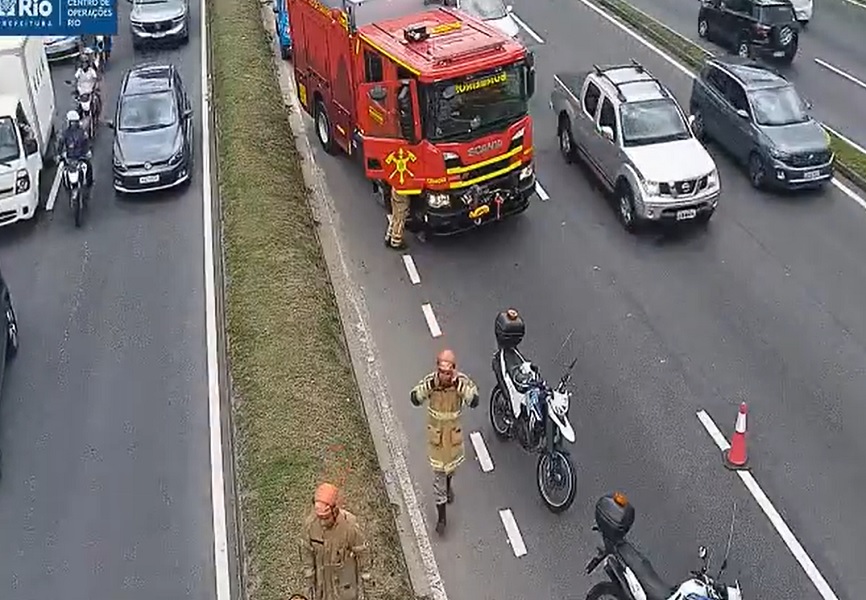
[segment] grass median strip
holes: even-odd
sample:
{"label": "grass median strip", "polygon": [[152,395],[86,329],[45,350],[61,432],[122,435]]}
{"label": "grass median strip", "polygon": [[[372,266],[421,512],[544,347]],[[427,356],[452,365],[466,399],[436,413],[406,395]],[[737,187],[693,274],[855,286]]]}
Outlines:
{"label": "grass median strip", "polygon": [[223,244],[226,262],[228,340],[245,549],[246,597],[256,600],[283,600],[298,592],[305,593],[296,544],[303,519],[308,513],[315,484],[328,479],[341,486],[347,508],[360,517],[373,547],[375,587],[368,598],[380,600],[408,600],[413,596],[392,513],[349,361],[333,292],[309,207],[297,150],[274,73],[272,50],[261,23],[260,3],[255,0],[210,0],[210,12],[220,196],[223,210]]}
{"label": "grass median strip", "polygon": [[[602,9],[616,17],[626,25],[669,52],[686,66],[697,72],[705,60],[714,55],[644,12],[621,0],[590,0]],[[833,150],[837,157],[836,169],[860,188],[866,191],[866,155],[832,133],[828,132]]]}

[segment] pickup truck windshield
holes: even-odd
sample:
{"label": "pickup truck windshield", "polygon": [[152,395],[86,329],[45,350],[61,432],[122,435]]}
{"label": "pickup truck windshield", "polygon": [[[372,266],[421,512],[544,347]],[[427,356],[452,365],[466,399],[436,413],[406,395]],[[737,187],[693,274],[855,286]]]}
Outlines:
{"label": "pickup truck windshield", "polygon": [[424,91],[427,118],[426,137],[432,141],[458,140],[476,136],[502,127],[528,113],[525,79],[525,68],[523,64],[514,64],[509,66],[469,77],[432,84]]}
{"label": "pickup truck windshield", "polygon": [[624,146],[631,147],[689,139],[690,135],[688,127],[675,103],[669,99],[657,99],[623,104],[621,108],[621,116],[623,139]]}
{"label": "pickup truck windshield", "polygon": [[0,120],[0,163],[6,163],[18,159],[20,155],[18,139],[15,125],[10,117],[2,117]]}

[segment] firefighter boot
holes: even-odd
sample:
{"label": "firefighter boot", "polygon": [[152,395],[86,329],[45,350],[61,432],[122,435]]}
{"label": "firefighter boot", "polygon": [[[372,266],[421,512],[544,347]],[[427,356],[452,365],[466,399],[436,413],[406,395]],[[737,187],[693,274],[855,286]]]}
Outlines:
{"label": "firefighter boot", "polygon": [[444,531],[447,523],[446,518],[446,504],[436,504],[438,518],[437,523],[435,529],[437,533],[441,535]]}
{"label": "firefighter boot", "polygon": [[454,495],[452,487],[452,475],[447,475],[446,480],[447,499],[447,503],[449,504],[453,503],[454,499]]}

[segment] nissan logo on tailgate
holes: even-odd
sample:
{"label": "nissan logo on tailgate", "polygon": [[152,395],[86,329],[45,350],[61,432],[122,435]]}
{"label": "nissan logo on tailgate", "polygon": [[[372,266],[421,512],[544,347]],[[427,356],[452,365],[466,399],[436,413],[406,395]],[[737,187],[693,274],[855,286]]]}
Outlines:
{"label": "nissan logo on tailgate", "polygon": [[474,146],[468,149],[467,154],[470,156],[475,157],[495,150],[499,150],[503,145],[502,139],[499,139]]}

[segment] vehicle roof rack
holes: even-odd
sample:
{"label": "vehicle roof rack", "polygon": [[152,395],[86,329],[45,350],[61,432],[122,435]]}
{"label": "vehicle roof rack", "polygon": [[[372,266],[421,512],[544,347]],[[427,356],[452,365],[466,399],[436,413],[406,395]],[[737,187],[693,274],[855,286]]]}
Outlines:
{"label": "vehicle roof rack", "polygon": [[[604,67],[594,64],[593,67],[595,74],[604,78],[613,86],[617,93],[620,102],[626,102],[627,99],[621,89],[622,86],[634,83],[647,82],[654,82],[657,86],[662,96],[666,98],[671,98],[670,94],[665,86],[650,72],[640,63],[632,57],[630,63],[625,64],[613,65]],[[625,68],[633,69],[646,77],[617,82],[608,76],[608,72]]]}

